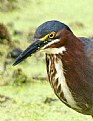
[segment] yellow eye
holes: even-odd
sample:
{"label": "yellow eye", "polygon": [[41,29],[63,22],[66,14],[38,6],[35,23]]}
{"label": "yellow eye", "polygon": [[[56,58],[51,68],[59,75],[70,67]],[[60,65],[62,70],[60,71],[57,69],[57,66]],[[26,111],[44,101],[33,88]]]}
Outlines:
{"label": "yellow eye", "polygon": [[55,32],[51,32],[49,35],[50,40],[51,39],[55,37]]}

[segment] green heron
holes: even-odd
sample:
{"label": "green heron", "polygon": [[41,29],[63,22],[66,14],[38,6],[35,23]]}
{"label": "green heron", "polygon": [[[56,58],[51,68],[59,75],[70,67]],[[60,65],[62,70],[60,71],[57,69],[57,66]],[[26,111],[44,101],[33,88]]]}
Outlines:
{"label": "green heron", "polygon": [[68,26],[63,23],[60,22],[55,20],[51,20],[53,21],[48,21],[44,23],[37,28],[35,33],[34,36],[34,42],[25,50],[21,53],[15,61],[13,65],[16,65],[22,61],[29,56],[30,56],[37,52],[38,51],[44,51],[46,54],[46,64],[49,81],[55,93],[59,99],[69,107],[75,110],[80,113],[87,115],[93,115],[93,93],[92,95],[93,89],[93,41],[87,38],[81,37],[76,37]]}

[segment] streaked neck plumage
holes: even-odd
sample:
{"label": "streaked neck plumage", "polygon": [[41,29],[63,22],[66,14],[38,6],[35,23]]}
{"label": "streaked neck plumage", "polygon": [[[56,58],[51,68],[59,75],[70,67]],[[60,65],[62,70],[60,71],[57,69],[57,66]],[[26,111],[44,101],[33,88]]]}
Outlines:
{"label": "streaked neck plumage", "polygon": [[[77,38],[74,35],[72,39],[70,38],[69,40],[70,34],[68,34],[68,36],[64,39],[67,39],[65,43],[65,46],[63,46],[59,48],[58,47],[56,51],[55,48],[50,49],[50,53],[46,54],[47,71],[50,83],[52,86],[56,95],[60,98],[60,100],[64,102],[65,104],[81,113],[83,113],[82,112],[86,114],[88,111],[90,114],[90,107],[92,104],[91,100],[92,96],[91,91],[93,91],[89,82],[87,79],[87,75],[89,80],[89,75],[91,79],[92,78],[88,72],[86,75],[86,72],[87,66],[89,64],[86,55],[85,57],[84,48],[84,43],[80,43],[82,42]],[[88,97],[87,94],[87,93],[85,94],[88,90],[89,87],[90,89],[88,93]],[[82,104],[82,101],[86,103]],[[55,51],[52,50],[54,49]],[[51,53],[54,52],[56,53]],[[78,65],[79,63],[79,67]],[[86,63],[87,65],[85,65]],[[77,99],[78,97],[78,101]],[[83,109],[82,107],[83,105]],[[83,110],[84,108],[84,112]]]}

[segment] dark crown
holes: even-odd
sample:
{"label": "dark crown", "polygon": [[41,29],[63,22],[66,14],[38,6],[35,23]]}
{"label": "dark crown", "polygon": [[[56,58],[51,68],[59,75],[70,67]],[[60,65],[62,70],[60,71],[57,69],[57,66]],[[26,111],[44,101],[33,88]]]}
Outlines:
{"label": "dark crown", "polygon": [[69,27],[63,23],[59,22],[61,21],[51,20],[53,21],[48,21],[40,25],[36,30],[34,36],[34,38],[41,38],[53,31],[53,32],[57,32],[56,33],[61,30],[63,29],[67,29],[67,30],[71,31]]}

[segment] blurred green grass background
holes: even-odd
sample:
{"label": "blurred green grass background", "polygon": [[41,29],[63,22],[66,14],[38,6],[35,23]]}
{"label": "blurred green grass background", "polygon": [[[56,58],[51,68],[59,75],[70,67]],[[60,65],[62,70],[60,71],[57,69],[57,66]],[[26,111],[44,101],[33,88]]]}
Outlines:
{"label": "blurred green grass background", "polygon": [[[4,101],[6,102],[0,101],[0,121],[54,121],[91,121],[93,120],[91,116],[86,116],[78,113],[67,107],[57,99],[57,98],[54,94],[52,89],[51,89],[50,85],[46,80],[46,74],[46,70],[44,56],[43,54],[38,54],[38,53],[32,57],[27,59],[26,61],[19,65],[15,67],[12,67],[13,60],[10,65],[8,65],[6,70],[8,74],[5,74],[1,80],[1,84],[3,80],[4,81],[8,80],[11,83],[0,87],[0,94],[10,97],[13,100]],[[68,25],[72,30],[76,36],[93,37],[93,0],[50,0],[45,0],[47,1],[41,0],[14,0],[8,1],[10,0],[4,0],[2,4],[2,0],[1,0],[0,5],[0,23],[2,23],[6,25],[9,31],[12,41],[17,42],[19,42],[15,45],[21,48],[21,49],[25,49],[33,40],[33,35],[34,32],[37,27],[44,22],[50,20],[58,20]],[[29,78],[30,82],[22,85],[18,86],[11,85],[12,77],[11,78],[13,71],[18,68],[21,68],[28,78]],[[0,45],[0,51],[1,51],[5,52],[1,60],[0,64],[3,65],[7,53],[11,48],[7,47],[7,45]],[[40,76],[41,77],[45,77],[44,81],[34,79],[34,82],[32,78],[33,76],[36,77]],[[48,97],[51,98],[56,99],[58,100],[45,103],[44,104],[45,101]],[[27,37],[28,33],[32,35],[29,39],[29,42]],[[15,36],[14,33],[15,31],[20,33],[22,33]]]}

